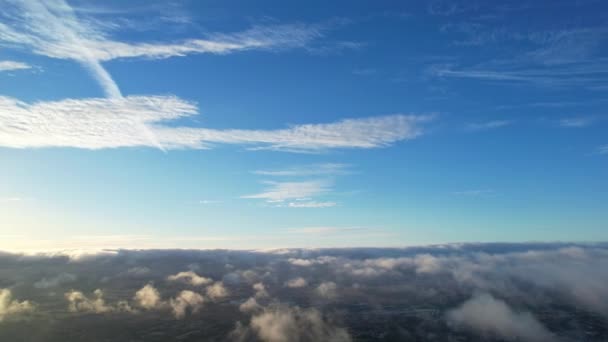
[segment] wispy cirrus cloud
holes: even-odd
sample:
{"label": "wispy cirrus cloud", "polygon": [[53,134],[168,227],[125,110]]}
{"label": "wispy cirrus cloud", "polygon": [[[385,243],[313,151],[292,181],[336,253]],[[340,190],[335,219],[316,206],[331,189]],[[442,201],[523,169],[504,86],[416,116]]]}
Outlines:
{"label": "wispy cirrus cloud", "polygon": [[568,118],[564,118],[559,120],[559,125],[563,127],[577,128],[581,128],[586,127],[592,124],[596,119],[593,117],[570,117]]}
{"label": "wispy cirrus cloud", "polygon": [[362,232],[373,231],[369,228],[359,227],[345,227],[323,226],[317,227],[311,227],[295,228],[289,229],[290,233],[298,234],[319,235],[340,234],[345,233]]}
{"label": "wispy cirrus cloud", "polygon": [[495,191],[491,189],[475,189],[471,190],[457,191],[452,193],[453,195],[464,196],[473,196],[477,197],[478,196],[491,195],[495,193]]}
{"label": "wispy cirrus cloud", "polygon": [[322,24],[310,25],[300,23],[268,26],[256,25],[244,31],[229,33],[210,33],[200,38],[183,40],[175,42],[123,42],[111,39],[103,30],[103,25],[95,25],[95,21],[79,21],[74,10],[64,0],[52,0],[43,2],[33,1],[15,2],[4,10],[7,20],[0,25],[0,41],[11,45],[29,49],[34,53],[52,58],[67,59],[88,62],[92,60],[103,61],[124,58],[149,58],[158,59],[204,53],[223,54],[246,50],[257,49],[273,50],[304,47],[312,41],[323,36],[327,26]]}
{"label": "wispy cirrus cloud", "polygon": [[480,131],[498,128],[507,126],[511,125],[515,122],[511,120],[494,120],[490,121],[482,122],[471,123],[467,124],[466,129],[472,131]]}
{"label": "wispy cirrus cloud", "polygon": [[331,189],[331,182],[323,180],[311,180],[313,181],[290,182],[277,182],[269,181],[265,182],[268,186],[265,191],[257,194],[241,196],[241,198],[252,199],[262,199],[270,203],[283,202],[287,200],[305,199],[329,192]]}
{"label": "wispy cirrus cloud", "polygon": [[350,165],[346,164],[336,163],[326,163],[322,164],[317,164],[294,167],[284,169],[272,170],[257,170],[252,172],[255,174],[267,176],[283,176],[287,177],[300,176],[332,175],[344,174],[349,172],[348,169]]}
{"label": "wispy cirrus cloud", "polygon": [[290,202],[287,206],[291,208],[324,208],[336,206],[337,204],[336,202],[328,201],[324,202],[316,201],[295,201],[294,202]]}
{"label": "wispy cirrus cloud", "polygon": [[600,146],[597,151],[598,151],[599,154],[608,154],[608,145],[603,145],[605,146]]}
{"label": "wispy cirrus cloud", "polygon": [[311,152],[339,148],[376,148],[388,146],[398,141],[416,138],[423,133],[422,124],[432,120],[432,116],[422,115],[393,115],[341,120],[331,123],[297,125],[288,128],[269,130],[243,129],[212,129],[195,127],[166,125],[167,121],[197,115],[196,104],[171,96],[133,96],[114,98],[69,99],[29,104],[9,97],[0,97],[0,146],[16,148],[69,147],[89,149],[97,149],[127,147],[162,147],[166,149],[199,149],[210,148],[212,144],[229,144],[246,145],[252,148],[299,152]]}
{"label": "wispy cirrus cloud", "polygon": [[569,87],[580,87],[588,89],[602,89],[607,85],[608,61],[600,50],[608,29],[605,25],[584,27],[576,26],[553,30],[526,31],[513,27],[502,27],[498,29],[483,21],[453,23],[443,26],[442,31],[447,34],[465,35],[465,40],[456,40],[455,44],[459,45],[484,47],[493,44],[504,44],[513,48],[517,57],[508,59],[477,60],[472,64],[459,66],[454,64],[434,65],[428,70],[432,75],[442,78],[468,79],[494,83],[515,84],[528,84],[536,86],[560,88]]}
{"label": "wispy cirrus cloud", "polygon": [[4,61],[0,61],[0,72],[4,71],[23,70],[30,69],[33,67],[32,66],[26,63],[22,62],[6,60],[2,60]]}

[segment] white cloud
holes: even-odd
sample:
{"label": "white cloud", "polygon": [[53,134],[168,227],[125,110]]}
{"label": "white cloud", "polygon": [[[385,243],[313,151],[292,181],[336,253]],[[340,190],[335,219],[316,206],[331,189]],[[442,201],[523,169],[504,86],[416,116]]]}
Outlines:
{"label": "white cloud", "polygon": [[210,284],[212,281],[212,279],[200,276],[192,271],[180,272],[174,275],[167,276],[167,280],[172,281],[180,281],[189,284],[193,286],[198,286]]}
{"label": "white cloud", "polygon": [[90,298],[80,291],[71,290],[65,294],[65,297],[68,302],[68,310],[71,312],[82,312],[103,313],[119,311],[132,312],[133,310],[126,301],[118,301],[115,305],[107,304],[103,298],[104,294],[101,289],[98,289],[93,292],[93,298]]}
{"label": "white cloud", "polygon": [[256,299],[257,298],[251,297],[244,302],[239,306],[239,310],[244,313],[249,313],[254,312],[261,309],[263,307],[262,306],[258,304],[258,303]]}
{"label": "white cloud", "polygon": [[504,302],[495,298],[488,294],[481,294],[475,296],[456,309],[449,311],[447,315],[448,321],[454,324],[466,327],[484,336],[491,335],[496,335],[507,340],[516,341],[554,341],[555,337],[529,312],[515,312]]}
{"label": "white cloud", "polygon": [[0,289],[0,322],[4,320],[7,317],[11,316],[25,313],[30,312],[34,310],[34,306],[31,302],[27,301],[21,301],[13,300],[12,293],[10,289]]}
{"label": "white cloud", "polygon": [[263,199],[269,202],[282,202],[286,200],[306,198],[319,195],[327,192],[331,190],[329,181],[314,180],[312,181],[290,182],[275,182],[269,181],[264,183],[271,185],[266,191],[258,194],[242,196],[242,198],[259,199]]}
{"label": "white cloud", "polygon": [[265,298],[269,297],[269,295],[264,284],[260,282],[261,283],[256,283],[252,286],[255,291],[256,291],[255,296],[257,298]]}
{"label": "white cloud", "polygon": [[291,208],[324,208],[336,206],[337,204],[336,202],[332,202],[328,201],[328,202],[306,201],[301,201],[297,202],[289,202],[287,206]]}
{"label": "white cloud", "polygon": [[337,295],[337,284],[333,282],[329,281],[331,282],[322,282],[315,290],[318,295],[324,298],[330,299],[333,298]]}
{"label": "white cloud", "polygon": [[229,293],[228,291],[221,282],[217,282],[212,285],[211,285],[206,288],[206,293],[208,297],[214,300],[225,298]]}
{"label": "white cloud", "polygon": [[191,313],[197,313],[202,307],[204,303],[204,298],[199,294],[189,290],[181,291],[177,297],[170,300],[170,305],[176,318],[180,319],[184,317],[189,309]]}
{"label": "white cloud", "polygon": [[598,153],[601,154],[608,154],[608,145],[605,145],[598,148]]}
{"label": "white cloud", "polygon": [[164,302],[161,300],[161,296],[156,288],[150,284],[149,283],[135,293],[134,299],[139,306],[147,310],[156,309],[164,306]]}
{"label": "white cloud", "polygon": [[11,15],[0,27],[0,41],[27,48],[34,53],[54,58],[76,60],[88,65],[119,58],[152,58],[157,59],[203,53],[222,54],[254,49],[280,49],[304,47],[310,42],[323,36],[324,26],[316,25],[293,24],[269,26],[256,26],[244,31],[232,33],[212,33],[198,39],[186,39],[176,42],[124,42],[111,40],[103,30],[103,25],[94,25],[96,21],[79,21],[74,11],[65,1],[59,0],[41,1],[32,1],[19,2],[14,6],[9,6],[4,10]]}
{"label": "white cloud", "polygon": [[369,230],[368,228],[358,227],[340,227],[322,226],[317,227],[311,227],[295,228],[289,229],[289,233],[302,234],[322,235],[329,234],[334,234],[354,232],[364,231]]}
{"label": "white cloud", "polygon": [[16,7],[7,6],[6,10],[13,9],[11,20],[5,21],[18,27],[14,28],[10,27],[5,24],[0,25],[0,40],[16,45],[26,46],[36,53],[52,57],[72,59],[79,62],[90,71],[93,77],[99,82],[107,96],[117,98],[121,97],[121,93],[117,85],[101,64],[101,59],[94,46],[103,42],[103,35],[92,28],[81,23],[76,17],[72,8],[63,0],[40,1],[32,0],[30,1],[19,1],[15,3]]}
{"label": "white cloud", "polygon": [[474,123],[471,123],[467,125],[467,129],[474,131],[479,131],[486,130],[503,127],[508,126],[513,124],[513,121],[507,120],[495,120],[491,121]]}
{"label": "white cloud", "polygon": [[579,128],[586,127],[592,124],[594,120],[594,118],[588,117],[573,117],[569,118],[564,118],[560,120],[559,121],[559,125],[563,127]]}
{"label": "white cloud", "polygon": [[285,283],[285,286],[291,288],[300,288],[304,287],[308,285],[308,282],[302,277],[299,277],[291,279]]}
{"label": "white cloud", "polygon": [[347,173],[349,165],[345,164],[335,163],[325,163],[323,164],[317,164],[301,166],[278,170],[258,170],[253,172],[253,173],[266,176],[277,176],[296,177],[307,176],[330,175],[343,174]]}
{"label": "white cloud", "polygon": [[0,61],[0,72],[5,71],[20,70],[29,69],[33,68],[30,65],[22,62],[12,61],[4,60],[6,61]]}
{"label": "white cloud", "polygon": [[0,197],[0,202],[20,202],[24,200],[23,198],[19,197]]}
{"label": "white cloud", "polygon": [[197,114],[197,108],[194,104],[172,96],[132,96],[117,98],[68,99],[29,104],[9,97],[0,97],[0,146],[16,148],[65,147],[96,149],[140,146],[171,149],[187,148],[196,149],[208,148],[211,143],[248,145],[258,148],[300,152],[339,148],[373,148],[384,147],[401,140],[412,139],[422,134],[421,124],[430,120],[432,116],[394,115],[342,120],[334,123],[297,125],[286,129],[266,130],[231,129],[221,130],[179,126],[167,126],[164,122]]}
{"label": "white cloud", "polygon": [[351,337],[346,329],[332,325],[317,309],[301,309],[297,307],[292,308],[283,306],[276,306],[278,307],[267,308],[262,312],[252,317],[248,327],[238,324],[232,335],[236,340],[250,340],[253,334],[260,340],[266,342],[312,341],[323,341],[344,342],[351,341]]}

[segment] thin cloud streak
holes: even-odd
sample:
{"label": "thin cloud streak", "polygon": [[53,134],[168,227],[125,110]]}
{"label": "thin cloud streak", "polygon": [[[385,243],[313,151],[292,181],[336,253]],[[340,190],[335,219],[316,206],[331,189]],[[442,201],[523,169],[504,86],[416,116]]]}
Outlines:
{"label": "thin cloud streak", "polygon": [[263,199],[270,203],[281,202],[290,199],[298,199],[307,198],[325,193],[331,190],[331,184],[327,181],[315,180],[313,181],[291,182],[266,182],[269,186],[264,192],[256,194],[241,196],[241,198],[250,199]]}
{"label": "thin cloud streak", "polygon": [[33,67],[32,66],[26,63],[16,61],[4,60],[5,61],[0,61],[0,72],[4,71],[23,70],[30,69]]}
{"label": "thin cloud streak", "polygon": [[492,121],[483,122],[475,123],[471,123],[467,125],[467,129],[471,131],[480,131],[498,128],[508,126],[513,124],[514,122],[510,120],[494,120]]}

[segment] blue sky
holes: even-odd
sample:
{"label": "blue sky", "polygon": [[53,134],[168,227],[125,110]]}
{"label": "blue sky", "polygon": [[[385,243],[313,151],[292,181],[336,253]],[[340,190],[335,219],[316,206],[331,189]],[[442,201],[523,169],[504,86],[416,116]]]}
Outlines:
{"label": "blue sky", "polygon": [[255,248],[357,246],[394,246],[471,241],[596,241],[608,239],[608,139],[605,131],[608,125],[608,6],[601,1],[470,1],[390,2],[353,1],[289,3],[278,1],[176,1],[171,3],[142,1],[23,1],[2,1],[0,15],[0,249],[115,247],[142,248]]}

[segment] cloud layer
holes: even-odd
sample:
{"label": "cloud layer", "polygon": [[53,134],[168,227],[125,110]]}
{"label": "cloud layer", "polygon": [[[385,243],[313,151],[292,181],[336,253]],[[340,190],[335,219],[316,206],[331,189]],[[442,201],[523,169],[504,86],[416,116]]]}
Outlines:
{"label": "cloud layer", "polygon": [[[89,255],[85,258],[72,258],[74,252],[30,255],[0,254],[2,281],[10,287],[0,291],[0,324],[9,323],[32,341],[58,339],[68,326],[82,336],[97,336],[108,339],[127,339],[123,332],[134,332],[147,338],[185,335],[194,340],[205,338],[241,341],[326,341],[373,340],[382,335],[389,340],[532,341],[574,341],[578,340],[603,341],[608,333],[604,328],[607,318],[608,245],[601,244],[454,244],[396,249],[361,248],[341,249],[285,249],[273,251],[185,250],[119,250]],[[34,338],[23,318],[41,325],[53,318],[57,328],[50,328],[42,339]],[[42,270],[74,275],[67,282],[44,278],[52,286],[38,286]],[[111,321],[114,329],[93,331],[78,318],[83,316],[101,326]],[[6,330],[0,329],[0,338],[10,340]],[[128,271],[136,268],[148,270],[143,273]],[[192,279],[213,279],[202,284]],[[167,322],[157,330],[158,322]]]}

